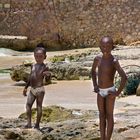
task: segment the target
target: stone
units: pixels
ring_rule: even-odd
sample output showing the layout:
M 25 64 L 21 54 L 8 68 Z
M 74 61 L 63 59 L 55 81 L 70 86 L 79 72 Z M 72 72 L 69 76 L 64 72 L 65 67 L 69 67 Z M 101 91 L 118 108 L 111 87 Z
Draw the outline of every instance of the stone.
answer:
M 5 134 L 5 138 L 8 139 L 20 140 L 24 140 L 24 138 L 22 138 L 19 134 L 12 131 L 6 131 Z
M 91 42 L 90 39 L 95 38 L 97 40 L 107 33 L 111 36 L 116 40 L 116 37 L 118 33 L 122 34 L 122 37 L 126 44 L 134 42 L 135 40 L 139 40 L 140 37 L 132 33 L 137 33 L 140 27 L 139 20 L 139 0 L 132 1 L 122 0 L 121 1 L 117 0 L 117 2 L 112 0 L 88 0 L 84 1 L 66 0 L 57 0 L 46 2 L 46 0 L 42 0 L 40 1 L 36 0 L 27 2 L 23 2 L 14 0 L 11 1 L 11 3 L 7 0 L 0 0 L 0 7 L 4 7 L 5 3 L 7 6 L 10 4 L 10 11 L 9 8 L 0 8 L 1 11 L 0 16 L 0 22 L 1 20 L 0 28 L 1 34 L 13 35 L 26 35 L 28 39 L 29 43 L 23 42 L 18 42 L 16 38 L 11 44 L 9 40 L 9 45 L 5 45 L 5 47 L 11 47 L 14 49 L 22 50 L 27 49 L 25 50 L 33 49 L 31 42 L 34 41 L 34 48 L 37 43 L 42 41 L 47 42 L 45 47 L 49 50 L 54 49 L 52 50 L 69 49 L 74 48 L 76 43 L 76 48 L 80 48 L 84 42 L 84 47 L 95 47 L 99 44 Z M 55 35 L 60 35 L 57 37 L 52 37 Z M 135 26 L 131 26 L 134 24 L 135 22 Z M 128 29 L 132 27 L 132 30 Z
M 140 96 L 140 82 L 139 84 L 136 91 L 136 95 L 139 96 Z

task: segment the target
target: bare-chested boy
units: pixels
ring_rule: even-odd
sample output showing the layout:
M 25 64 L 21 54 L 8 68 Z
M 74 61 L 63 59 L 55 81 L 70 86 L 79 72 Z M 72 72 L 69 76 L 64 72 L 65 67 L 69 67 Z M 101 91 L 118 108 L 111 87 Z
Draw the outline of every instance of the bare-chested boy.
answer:
M 26 94 L 28 86 L 31 86 L 30 92 L 27 97 L 26 109 L 27 113 L 27 126 L 26 124 L 25 128 L 30 128 L 32 127 L 31 122 L 31 117 L 32 113 L 31 109 L 34 102 L 36 99 L 37 109 L 37 118 L 36 123 L 34 128 L 38 129 L 41 127 L 39 126 L 42 114 L 42 104 L 45 92 L 45 90 L 43 86 L 43 82 L 44 76 L 46 77 L 50 77 L 50 73 L 48 67 L 44 64 L 44 60 L 46 57 L 46 51 L 43 45 L 39 45 L 35 48 L 34 53 L 34 57 L 36 61 L 36 62 L 31 68 L 31 72 L 27 83 L 23 91 L 23 95 L 25 96 L 28 94 Z
M 92 78 L 94 89 L 94 90 L 97 94 L 97 102 L 99 113 L 100 124 L 100 128 L 101 140 L 110 140 L 113 131 L 114 123 L 113 111 L 114 109 L 115 97 L 119 95 L 123 89 L 125 85 L 127 78 L 125 73 L 121 67 L 118 61 L 111 53 L 111 52 L 114 47 L 112 38 L 107 36 L 108 37 L 103 37 L 100 42 L 100 49 L 102 53 L 102 55 L 100 56 L 96 56 L 93 63 L 92 70 Z M 119 88 L 116 91 L 114 84 L 114 78 L 116 71 L 118 72 L 121 78 L 121 80 Z M 96 76 L 96 68 L 98 68 L 97 77 Z

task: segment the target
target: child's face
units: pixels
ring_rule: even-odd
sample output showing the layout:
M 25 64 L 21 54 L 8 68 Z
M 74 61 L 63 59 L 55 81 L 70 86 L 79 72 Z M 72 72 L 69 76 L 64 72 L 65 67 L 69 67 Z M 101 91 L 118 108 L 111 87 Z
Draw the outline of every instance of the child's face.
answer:
M 108 38 L 103 38 L 100 43 L 100 48 L 103 54 L 106 55 L 110 54 L 113 48 L 113 44 L 112 40 L 111 40 Z
M 42 64 L 40 63 L 44 63 L 43 62 L 46 57 L 43 52 L 42 50 L 38 50 L 34 52 L 34 57 L 37 63 Z

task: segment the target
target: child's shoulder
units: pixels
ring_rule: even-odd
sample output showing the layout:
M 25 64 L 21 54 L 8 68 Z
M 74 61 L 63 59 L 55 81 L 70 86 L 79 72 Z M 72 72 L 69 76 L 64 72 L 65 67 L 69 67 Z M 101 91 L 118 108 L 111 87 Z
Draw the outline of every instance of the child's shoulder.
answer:
M 94 59 L 97 60 L 101 60 L 102 56 L 103 55 L 97 55 L 97 57 L 96 55 Z
M 102 58 L 102 55 L 97 55 L 97 57 L 96 55 L 94 59 L 97 59 L 98 60 Z

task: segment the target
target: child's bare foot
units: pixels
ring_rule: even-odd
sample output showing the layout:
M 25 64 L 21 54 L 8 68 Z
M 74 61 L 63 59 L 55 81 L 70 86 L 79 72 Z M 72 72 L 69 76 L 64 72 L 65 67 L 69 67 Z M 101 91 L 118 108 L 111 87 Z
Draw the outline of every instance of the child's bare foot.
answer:
M 39 124 L 38 126 L 37 123 L 34 127 L 35 129 L 40 130 Z
M 24 126 L 25 130 L 26 129 L 32 128 L 32 126 L 27 124 L 27 125 Z

